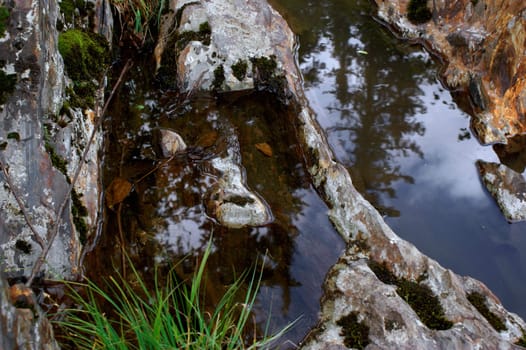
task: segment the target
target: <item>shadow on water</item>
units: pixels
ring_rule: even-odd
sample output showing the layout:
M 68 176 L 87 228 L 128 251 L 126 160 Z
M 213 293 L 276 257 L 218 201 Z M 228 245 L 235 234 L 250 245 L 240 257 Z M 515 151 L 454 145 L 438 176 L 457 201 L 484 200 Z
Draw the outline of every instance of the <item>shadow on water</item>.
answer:
M 450 93 L 442 87 L 437 77 L 439 66 L 422 49 L 397 40 L 373 18 L 374 9 L 369 1 L 347 1 L 271 0 L 272 4 L 280 11 L 297 34 L 300 42 L 299 63 L 304 76 L 307 95 L 338 159 L 348 167 L 357 188 L 379 210 L 396 233 L 414 244 L 423 252 L 458 273 L 472 276 L 484 282 L 494 291 L 508 309 L 526 318 L 526 304 L 523 297 L 526 293 L 526 223 L 507 224 L 494 201 L 481 185 L 475 164 L 478 159 L 506 164 L 524 174 L 524 138 L 517 138 L 508 146 L 494 146 L 496 155 L 491 147 L 481 146 L 472 135 L 469 124 L 469 107 L 462 98 L 453 100 Z
M 285 347 L 298 343 L 317 320 L 322 283 L 326 272 L 343 250 L 343 243 L 327 218 L 327 208 L 313 189 L 303 164 L 303 157 L 295 136 L 294 117 L 288 109 L 276 103 L 276 99 L 263 93 L 243 95 L 227 95 L 217 98 L 205 95 L 196 95 L 189 98 L 156 87 L 148 60 L 135 66 L 130 78 L 121 89 L 108 114 L 104 168 L 105 188 L 118 176 L 136 183 L 120 209 L 106 210 L 103 232 L 95 249 L 86 260 L 87 277 L 98 280 L 114 273 L 114 269 L 121 269 L 121 243 L 133 263 L 148 279 L 153 275 L 152 266 L 170 266 L 180 261 L 175 270 L 180 278 L 190 278 L 212 234 L 212 249 L 206 274 L 206 294 L 210 305 L 219 298 L 236 276 L 264 260 L 262 283 L 254 311 L 261 330 L 270 316 L 272 330 L 277 330 L 298 318 L 302 318 L 282 342 L 288 341 Z M 220 176 L 211 165 L 211 158 L 225 156 L 228 148 L 236 150 L 244 168 L 248 187 L 262 197 L 268 204 L 274 216 L 272 223 L 259 227 L 228 229 L 218 224 L 206 211 L 211 189 Z M 187 151 L 145 177 L 158 161 L 154 131 L 160 127 L 176 130 L 188 146 Z M 272 148 L 272 156 L 266 155 L 255 147 L 265 142 Z M 119 211 L 122 227 L 119 231 Z M 119 232 L 123 233 L 123 243 Z

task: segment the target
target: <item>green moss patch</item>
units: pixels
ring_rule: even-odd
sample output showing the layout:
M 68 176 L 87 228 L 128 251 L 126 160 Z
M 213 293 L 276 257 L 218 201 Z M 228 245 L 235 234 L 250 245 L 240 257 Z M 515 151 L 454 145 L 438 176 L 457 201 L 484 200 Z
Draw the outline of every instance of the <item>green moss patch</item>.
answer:
M 7 23 L 10 15 L 9 9 L 7 7 L 3 6 L 0 5 L 0 37 L 2 37 L 6 34 L 5 33 L 7 27 Z
M 17 75 L 15 74 L 7 74 L 2 70 L 0 68 L 0 104 L 4 104 L 6 103 L 8 98 L 13 92 L 15 88 L 17 81 Z
M 240 81 L 244 80 L 247 72 L 248 66 L 247 62 L 242 60 L 238 60 L 235 64 L 231 66 L 233 73 L 234 76 Z
M 492 326 L 496 331 L 503 331 L 508 330 L 504 323 L 499 317 L 489 310 L 486 304 L 486 298 L 481 294 L 477 292 L 473 292 L 467 295 L 468 300 L 478 311 Z
M 195 32 L 196 31 L 187 31 L 180 33 L 177 37 L 177 48 L 180 50 L 187 46 L 190 41 L 199 41 L 206 45 L 209 45 L 211 40 L 211 30 L 210 26 L 208 22 L 204 22 L 200 24 L 199 31 Z
M 358 312 L 352 312 L 348 315 L 343 317 L 335 323 L 342 328 L 340 335 L 344 336 L 344 343 L 348 348 L 359 349 L 363 349 L 369 344 L 369 340 L 368 336 L 369 332 L 369 327 L 364 323 L 358 321 Z
M 275 56 L 266 57 L 262 57 L 252 58 L 251 60 L 253 67 L 253 74 L 256 87 L 259 90 L 265 90 L 277 95 L 282 100 L 287 100 L 286 91 L 287 84 L 285 75 L 278 71 L 277 61 Z
M 63 58 L 68 76 L 73 80 L 79 82 L 94 79 L 99 80 L 102 76 L 106 68 L 110 61 L 109 48 L 108 44 L 105 38 L 101 35 L 76 29 L 72 29 L 60 34 L 58 45 L 59 51 Z
M 77 231 L 79 235 L 79 240 L 83 245 L 86 243 L 88 234 L 88 226 L 85 218 L 88 214 L 87 208 L 83 204 L 81 200 L 82 194 L 80 194 L 74 190 L 73 190 L 71 194 L 72 205 L 71 206 L 71 213 L 73 218 L 73 222 Z
M 44 147 L 50 158 L 52 165 L 63 174 L 64 174 L 69 183 L 69 178 L 67 174 L 67 161 L 60 156 L 56 151 L 52 143 L 48 124 L 43 126 L 43 133 Z
M 523 330 L 523 334 L 522 337 L 514 344 L 516 345 L 523 346 L 521 347 L 526 347 L 526 335 Z
M 219 65 L 214 71 L 214 79 L 212 83 L 212 86 L 215 90 L 219 90 L 224 82 L 225 80 L 224 68 L 223 65 Z
M 71 102 L 73 107 L 93 106 L 95 93 L 98 87 L 93 81 L 99 81 L 102 77 L 110 61 L 110 53 L 108 44 L 105 38 L 101 35 L 76 29 L 72 29 L 60 34 L 58 46 L 60 52 L 63 58 L 67 74 L 73 81 L 73 91 L 68 92 L 68 96 L 75 95 L 72 99 L 78 103 Z
M 432 13 L 427 6 L 427 0 L 410 0 L 407 7 L 407 18 L 414 24 L 422 24 L 428 22 L 432 17 Z
M 374 261 L 370 261 L 369 266 L 379 280 L 387 284 L 391 284 L 397 286 L 397 294 L 407 302 L 426 326 L 431 329 L 440 330 L 445 330 L 452 327 L 453 323 L 445 318 L 444 311 L 437 296 L 432 293 L 431 289 L 427 286 L 419 283 L 395 276 L 387 267 L 385 263 L 381 264 Z

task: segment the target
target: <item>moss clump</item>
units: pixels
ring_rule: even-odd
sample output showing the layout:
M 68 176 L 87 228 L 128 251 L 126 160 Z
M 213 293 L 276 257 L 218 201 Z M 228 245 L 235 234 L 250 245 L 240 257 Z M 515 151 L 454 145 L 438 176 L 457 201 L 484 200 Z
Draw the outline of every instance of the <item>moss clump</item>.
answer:
M 214 79 L 212 85 L 212 86 L 215 90 L 219 90 L 224 82 L 225 80 L 224 68 L 223 65 L 219 65 L 214 71 Z
M 82 195 L 73 190 L 71 194 L 72 205 L 71 206 L 71 213 L 73 218 L 73 222 L 77 231 L 79 235 L 79 240 L 83 245 L 86 243 L 88 234 L 88 226 L 86 222 L 85 218 L 88 214 L 87 208 L 83 204 L 81 200 Z
M 431 329 L 444 330 L 451 328 L 454 324 L 445 318 L 444 312 L 439 300 L 433 293 L 429 287 L 403 278 L 396 277 L 387 267 L 385 263 L 381 264 L 371 260 L 368 265 L 378 278 L 383 282 L 387 284 L 397 285 L 397 294 L 407 302 L 426 326 Z
M 7 74 L 2 70 L 0 68 L 0 104 L 2 104 L 6 103 L 9 96 L 14 90 L 17 82 L 17 75 L 15 74 Z
M 191 41 L 199 41 L 206 45 L 210 45 L 211 35 L 211 30 L 210 26 L 208 22 L 202 22 L 199 27 L 199 31 L 195 32 L 196 31 L 187 31 L 180 33 L 177 37 L 177 48 L 180 50 L 184 48 Z
M 340 335 L 344 336 L 344 343 L 348 348 L 359 349 L 363 349 L 369 344 L 369 340 L 368 336 L 369 332 L 369 327 L 364 323 L 358 321 L 358 312 L 353 312 L 348 315 L 343 317 L 335 323 L 342 328 Z
M 7 7 L 3 6 L 0 5 L 0 37 L 2 37 L 6 34 L 5 33 L 7 26 L 7 22 L 10 15 L 9 9 Z
M 278 67 L 276 57 L 272 55 L 269 57 L 264 57 L 252 58 L 251 61 L 253 65 L 253 74 L 256 87 L 259 90 L 265 90 L 277 95 L 282 101 L 286 101 L 289 97 L 286 91 L 287 84 L 285 75 L 277 71 Z
M 432 18 L 432 14 L 430 10 L 427 6 L 427 0 L 410 0 L 407 7 L 407 18 L 414 24 L 420 24 L 428 22 Z
M 478 311 L 492 326 L 496 331 L 504 331 L 508 329 L 503 322 L 499 317 L 489 310 L 486 304 L 486 300 L 484 296 L 476 291 L 471 293 L 466 296 L 468 300 Z
M 60 34 L 59 37 L 58 48 L 64 60 L 66 70 L 68 75 L 73 81 L 73 92 L 76 96 L 77 104 L 71 101 L 73 106 L 83 107 L 85 106 L 92 107 L 95 100 L 94 96 L 98 86 L 93 82 L 102 79 L 104 73 L 110 61 L 110 53 L 108 44 L 105 38 L 101 35 L 76 29 L 72 29 Z
M 106 68 L 110 61 L 109 48 L 108 44 L 105 38 L 101 35 L 76 29 L 72 29 L 60 34 L 58 44 L 59 51 L 63 58 L 68 76 L 75 81 L 88 81 L 94 79 L 99 80 L 102 76 Z
M 523 334 L 522 337 L 514 344 L 516 345 L 523 346 L 521 347 L 526 347 L 526 335 L 523 330 Z
M 232 68 L 233 74 L 239 81 L 241 81 L 245 79 L 248 67 L 248 65 L 246 61 L 242 60 L 238 60 L 231 68 Z
M 17 132 L 11 132 L 7 134 L 7 139 L 12 139 L 18 141 L 20 141 L 20 134 Z

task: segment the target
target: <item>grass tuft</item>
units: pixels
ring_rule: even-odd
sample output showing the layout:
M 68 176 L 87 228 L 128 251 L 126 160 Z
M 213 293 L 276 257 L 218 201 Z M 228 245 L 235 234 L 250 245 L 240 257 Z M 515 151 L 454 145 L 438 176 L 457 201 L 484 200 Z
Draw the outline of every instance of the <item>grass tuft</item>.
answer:
M 210 246 L 206 251 L 189 285 L 177 280 L 174 272 L 169 273 L 166 281 L 161 281 L 156 271 L 152 289 L 141 277 L 135 268 L 131 267 L 133 283 L 128 282 L 122 275 L 110 279 L 104 289 L 90 281 L 86 283 L 70 283 L 70 295 L 80 308 L 66 310 L 63 319 L 55 322 L 65 335 L 64 343 L 70 343 L 76 349 L 254 349 L 268 346 L 287 331 L 292 325 L 273 335 L 264 334 L 262 338 L 253 337 L 247 338 L 245 329 L 248 325 L 262 276 L 256 270 L 251 274 L 245 273 L 229 287 L 212 312 L 205 311 L 201 296 L 201 288 L 206 262 L 210 253 Z M 245 282 L 249 282 L 242 304 L 236 301 Z M 110 316 L 102 309 L 101 304 L 110 305 L 114 315 Z M 79 288 L 85 289 L 87 297 L 82 297 Z

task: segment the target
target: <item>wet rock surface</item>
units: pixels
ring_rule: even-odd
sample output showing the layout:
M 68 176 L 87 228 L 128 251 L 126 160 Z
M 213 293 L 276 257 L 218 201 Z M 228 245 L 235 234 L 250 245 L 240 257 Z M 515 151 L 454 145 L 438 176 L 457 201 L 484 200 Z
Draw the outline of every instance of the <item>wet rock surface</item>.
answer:
M 411 23 L 408 19 L 407 1 L 376 1 L 378 8 L 378 16 L 404 37 L 423 44 L 432 52 L 444 59 L 443 79 L 448 87 L 454 90 L 463 91 L 470 96 L 474 116 L 472 126 L 481 142 L 485 144 L 506 143 L 507 138 L 525 133 L 526 129 L 525 114 L 526 82 L 524 78 L 526 66 L 526 59 L 524 55 L 526 34 L 526 6 L 523 2 L 511 1 L 428 1 L 427 6 L 433 15 L 430 20 L 420 24 Z
M 493 163 L 489 162 L 479 161 L 477 165 L 484 185 L 488 191 L 495 199 L 504 215 L 509 222 L 516 222 L 526 220 L 526 179 L 519 173 L 502 164 Z
M 319 324 L 304 341 L 302 348 L 311 349 L 378 348 L 383 349 L 399 348 L 444 349 L 511 349 L 524 335 L 525 323 L 520 317 L 505 310 L 498 300 L 481 282 L 455 274 L 424 255 L 411 244 L 399 238 L 386 224 L 378 211 L 357 192 L 345 167 L 336 162 L 324 136 L 304 95 L 298 71 L 294 64 L 294 38 L 288 28 L 277 35 L 271 33 L 278 28 L 271 23 L 281 23 L 282 18 L 269 8 L 262 12 L 273 16 L 264 16 L 266 32 L 259 31 L 260 27 L 251 22 L 251 16 L 226 16 L 220 8 L 231 6 L 218 1 L 184 6 L 185 18 L 199 18 L 205 14 L 211 30 L 210 37 L 214 39 L 215 31 L 221 32 L 225 22 L 231 28 L 253 28 L 255 32 L 252 41 L 257 41 L 263 53 L 266 47 L 263 43 L 270 42 L 271 47 L 279 47 L 281 55 L 276 55 L 276 67 L 294 67 L 286 70 L 286 79 L 297 113 L 298 137 L 303 149 L 314 184 L 330 208 L 328 215 L 347 245 L 347 251 L 329 273 L 324 288 L 325 292 Z M 212 77 L 217 65 L 214 61 L 207 67 L 202 64 L 205 60 L 187 60 L 188 52 L 182 50 L 175 60 L 184 74 L 177 76 L 182 87 L 192 87 L 210 90 Z M 457 45 L 470 47 L 472 41 L 481 41 L 477 31 L 468 35 L 461 34 L 448 38 Z M 505 325 L 505 330 L 496 330 L 488 320 L 486 309 Z M 245 52 L 250 56 L 252 47 L 240 39 L 236 44 L 236 52 Z M 469 295 L 481 296 L 483 307 L 473 305 L 468 299 Z M 480 92 L 479 105 L 494 103 Z M 428 322 L 426 313 L 436 314 L 438 320 Z M 263 6 L 261 1 L 249 1 L 246 6 Z M 373 270 L 370 266 L 384 266 L 383 270 Z M 207 11 L 211 3 L 217 11 Z M 215 85 L 224 92 L 224 85 Z M 472 94 L 479 90 L 476 84 Z M 240 57 L 235 55 L 231 63 Z M 197 12 L 193 17 L 192 8 Z M 261 34 L 265 39 L 258 40 Z M 432 309 L 425 309 L 431 304 Z

